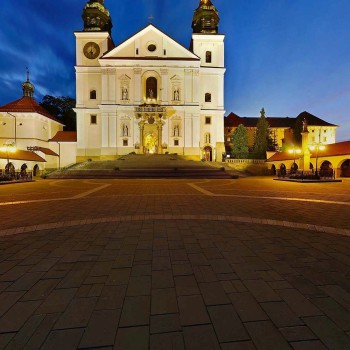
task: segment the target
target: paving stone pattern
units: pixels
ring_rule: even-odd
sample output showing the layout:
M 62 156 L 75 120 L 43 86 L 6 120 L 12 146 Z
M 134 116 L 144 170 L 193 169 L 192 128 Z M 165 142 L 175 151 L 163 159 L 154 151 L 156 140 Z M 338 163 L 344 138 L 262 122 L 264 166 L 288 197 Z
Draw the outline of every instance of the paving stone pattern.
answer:
M 101 349 L 141 350 L 145 349 L 236 350 L 332 349 L 337 350 L 350 349 L 350 238 L 298 229 L 207 221 L 185 220 L 139 220 L 141 221 L 104 223 L 31 232 L 0 238 L 0 349 Z

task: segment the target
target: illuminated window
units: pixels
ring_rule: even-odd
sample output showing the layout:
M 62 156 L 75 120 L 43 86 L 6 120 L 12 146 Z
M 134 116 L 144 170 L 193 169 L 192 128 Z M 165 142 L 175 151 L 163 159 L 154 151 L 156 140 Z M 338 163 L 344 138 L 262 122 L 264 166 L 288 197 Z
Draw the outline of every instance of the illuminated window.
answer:
M 97 124 L 97 115 L 90 115 L 90 124 Z
M 212 99 L 211 94 L 212 93 L 206 93 L 205 96 L 205 102 L 211 102 Z
M 210 51 L 206 51 L 206 63 L 211 63 L 212 61 L 212 52 Z
M 205 124 L 208 124 L 206 125 L 211 124 L 211 117 L 205 117 Z
M 324 137 L 323 140 L 323 142 L 327 142 L 327 137 Z
M 97 95 L 96 90 L 91 90 L 90 93 L 90 98 L 91 100 L 95 100 L 97 97 Z

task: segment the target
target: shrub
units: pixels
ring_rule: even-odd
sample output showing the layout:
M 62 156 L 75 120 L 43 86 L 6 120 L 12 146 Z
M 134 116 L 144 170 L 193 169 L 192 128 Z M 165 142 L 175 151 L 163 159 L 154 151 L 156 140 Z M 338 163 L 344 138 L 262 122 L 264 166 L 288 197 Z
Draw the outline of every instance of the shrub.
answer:
M 0 176 L 0 182 L 12 181 L 13 180 L 10 175 L 6 174 L 4 174 Z

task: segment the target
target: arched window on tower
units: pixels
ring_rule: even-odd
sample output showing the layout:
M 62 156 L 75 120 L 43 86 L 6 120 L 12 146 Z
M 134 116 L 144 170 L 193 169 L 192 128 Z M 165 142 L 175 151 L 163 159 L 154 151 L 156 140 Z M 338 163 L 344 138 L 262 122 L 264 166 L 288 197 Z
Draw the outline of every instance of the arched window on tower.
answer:
M 210 51 L 206 51 L 206 63 L 212 63 L 212 52 Z
M 206 93 L 205 96 L 205 102 L 211 102 L 212 99 L 211 94 L 212 93 Z
M 157 99 L 157 79 L 154 77 L 149 77 L 146 81 L 146 98 L 149 99 Z
M 90 93 L 90 98 L 91 100 L 95 100 L 97 97 L 97 95 L 96 90 L 91 90 Z

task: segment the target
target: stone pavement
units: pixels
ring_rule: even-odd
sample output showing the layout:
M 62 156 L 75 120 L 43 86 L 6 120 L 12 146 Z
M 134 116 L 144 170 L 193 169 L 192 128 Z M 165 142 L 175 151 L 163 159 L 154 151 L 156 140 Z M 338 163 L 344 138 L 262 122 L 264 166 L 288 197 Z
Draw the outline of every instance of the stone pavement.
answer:
M 0 349 L 123 349 L 184 349 L 195 350 L 218 349 L 257 350 L 310 349 L 350 349 L 350 237 L 346 236 L 350 226 L 350 183 L 323 185 L 275 184 L 269 179 L 245 179 L 241 180 L 201 181 L 192 184 L 185 180 L 114 181 L 44 181 L 0 188 L 0 216 L 3 228 L 0 232 Z M 323 232 L 328 227 L 338 234 Z

